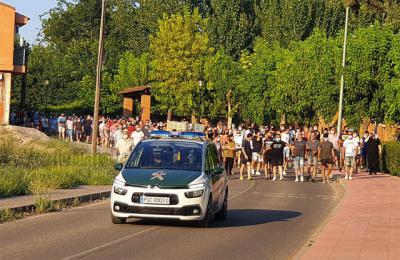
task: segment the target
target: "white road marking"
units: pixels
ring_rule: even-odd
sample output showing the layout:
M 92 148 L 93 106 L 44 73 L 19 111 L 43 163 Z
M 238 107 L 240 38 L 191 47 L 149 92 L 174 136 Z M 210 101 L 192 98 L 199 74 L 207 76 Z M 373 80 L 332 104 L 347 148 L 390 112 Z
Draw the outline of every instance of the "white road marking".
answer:
M 126 240 L 144 233 L 158 228 L 160 227 L 151 227 L 146 229 L 118 239 L 101 245 L 90 249 L 71 256 L 65 258 L 62 260 L 80 259 L 91 254 L 95 252 L 106 248 L 119 243 Z

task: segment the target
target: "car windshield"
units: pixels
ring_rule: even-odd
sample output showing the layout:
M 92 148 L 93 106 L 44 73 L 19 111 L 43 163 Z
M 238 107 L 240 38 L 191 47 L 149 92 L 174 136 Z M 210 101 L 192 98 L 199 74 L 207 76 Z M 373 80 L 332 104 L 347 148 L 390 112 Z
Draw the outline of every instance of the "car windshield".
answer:
M 201 171 L 202 165 L 202 145 L 196 143 L 176 141 L 165 141 L 153 140 L 155 141 L 142 142 L 134 149 L 133 153 L 127 163 L 126 168 L 165 169 L 189 170 L 192 171 Z

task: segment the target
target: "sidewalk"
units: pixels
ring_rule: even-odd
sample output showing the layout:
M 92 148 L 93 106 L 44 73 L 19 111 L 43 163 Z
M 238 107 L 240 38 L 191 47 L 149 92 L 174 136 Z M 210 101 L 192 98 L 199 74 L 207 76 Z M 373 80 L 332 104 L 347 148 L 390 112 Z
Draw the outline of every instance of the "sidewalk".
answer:
M 83 185 L 76 188 L 70 189 L 58 189 L 49 196 L 52 201 L 57 201 L 70 202 L 77 199 L 81 202 L 85 202 L 105 198 L 110 196 L 111 186 L 85 186 Z M 28 195 L 26 196 L 19 196 L 7 198 L 0 199 L 0 210 L 5 209 L 11 209 L 21 211 L 30 211 L 34 207 L 35 199 L 38 197 L 34 195 Z
M 354 176 L 352 181 L 341 180 L 345 188 L 345 193 L 343 198 L 333 215 L 321 232 L 316 237 L 316 242 L 306 250 L 300 259 L 344 259 L 348 260 L 355 259 L 372 259 L 376 260 L 381 259 L 400 259 L 400 178 L 394 177 L 387 175 L 377 175 L 371 176 L 361 173 Z

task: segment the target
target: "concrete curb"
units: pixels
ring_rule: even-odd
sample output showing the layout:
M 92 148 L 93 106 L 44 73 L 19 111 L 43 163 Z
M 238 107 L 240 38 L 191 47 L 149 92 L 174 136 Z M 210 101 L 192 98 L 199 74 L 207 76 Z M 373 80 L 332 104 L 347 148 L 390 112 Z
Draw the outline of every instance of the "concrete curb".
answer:
M 102 200 L 110 197 L 111 195 L 111 191 L 104 191 L 100 192 L 94 192 L 92 193 L 75 196 L 59 199 L 50 199 L 51 202 L 56 203 L 62 203 L 66 205 L 67 206 L 71 206 L 78 202 L 83 203 L 92 201 L 97 200 Z M 10 210 L 16 213 L 31 213 L 35 211 L 36 207 L 34 203 L 33 203 L 25 205 L 16 207 L 4 208 L 0 209 L 3 210 Z

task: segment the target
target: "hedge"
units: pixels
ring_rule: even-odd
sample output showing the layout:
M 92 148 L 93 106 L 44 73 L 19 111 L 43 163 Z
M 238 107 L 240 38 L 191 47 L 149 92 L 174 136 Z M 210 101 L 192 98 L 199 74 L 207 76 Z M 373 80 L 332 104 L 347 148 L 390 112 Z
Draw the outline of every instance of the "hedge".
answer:
M 383 170 L 393 175 L 400 176 L 400 142 L 393 141 L 391 142 L 385 142 L 383 145 L 383 152 L 382 156 Z

